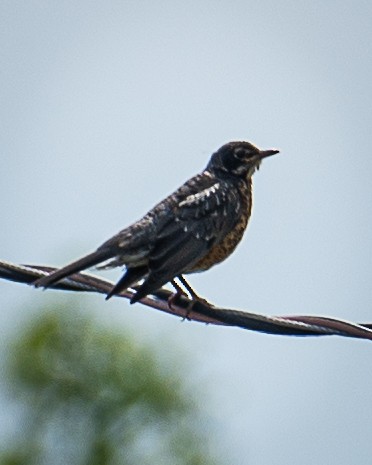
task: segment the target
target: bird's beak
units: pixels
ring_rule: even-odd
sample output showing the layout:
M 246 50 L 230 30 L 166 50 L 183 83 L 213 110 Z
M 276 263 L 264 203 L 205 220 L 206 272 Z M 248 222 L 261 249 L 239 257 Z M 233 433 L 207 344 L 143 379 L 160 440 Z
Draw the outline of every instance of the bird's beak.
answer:
M 258 158 L 261 159 L 274 155 L 280 152 L 276 149 L 270 149 L 268 150 L 261 150 L 258 155 Z

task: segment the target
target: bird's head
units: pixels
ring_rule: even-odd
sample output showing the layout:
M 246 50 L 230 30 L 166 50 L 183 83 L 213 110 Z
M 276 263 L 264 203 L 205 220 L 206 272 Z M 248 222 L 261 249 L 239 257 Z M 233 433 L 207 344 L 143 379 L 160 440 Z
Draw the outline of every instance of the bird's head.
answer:
M 263 159 L 269 156 L 279 153 L 279 150 L 272 149 L 268 150 L 261 150 L 257 147 L 249 142 L 243 141 L 234 141 L 224 145 L 213 154 L 207 166 L 206 170 L 213 172 L 223 172 L 241 178 L 251 177 L 257 168 L 258 169 Z

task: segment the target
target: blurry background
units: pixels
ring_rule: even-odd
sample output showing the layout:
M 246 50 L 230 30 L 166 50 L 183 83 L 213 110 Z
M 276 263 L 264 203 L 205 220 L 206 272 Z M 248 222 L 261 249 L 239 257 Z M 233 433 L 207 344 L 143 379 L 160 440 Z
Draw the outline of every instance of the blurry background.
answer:
M 213 428 L 195 401 L 195 394 L 204 395 L 198 387 L 194 388 L 184 374 L 186 363 L 179 358 L 162 359 L 154 348 L 135 339 L 122 329 L 107 328 L 92 319 L 91 313 L 84 314 L 83 309 L 70 303 L 71 307 L 54 302 L 40 309 L 38 315 L 18 333 L 8 351 L 3 385 L 13 406 L 18 409 L 13 436 L 8 433 L 7 444 L 0 449 L 0 465 L 134 465 L 138 464 L 187 465 L 217 465 L 220 461 Z
M 281 154 L 266 161 L 255 177 L 255 209 L 245 240 L 228 261 L 204 274 L 190 277 L 197 292 L 220 305 L 271 314 L 323 314 L 361 322 L 372 320 L 372 243 L 371 238 L 372 164 L 371 141 L 372 94 L 372 4 L 367 1 L 274 2 L 269 0 L 204 2 L 146 1 L 15 2 L 3 0 L 0 5 L 1 57 L 0 77 L 1 207 L 0 258 L 19 263 L 62 265 L 88 252 L 141 215 L 190 176 L 204 168 L 212 152 L 228 140 L 249 139 L 264 148 L 279 147 Z M 310 339 L 277 337 L 186 322 L 115 298 L 106 303 L 101 296 L 82 296 L 85 310 L 102 323 L 133 332 L 136 341 L 156 345 L 165 358 L 178 352 L 188 359 L 193 384 L 203 391 L 202 406 L 211 422 L 225 461 L 236 464 L 368 464 L 372 453 L 371 348 L 368 342 L 338 338 Z M 51 291 L 46 293 L 4 281 L 0 285 L 2 351 L 32 311 L 53 295 L 68 305 L 77 305 L 77 298 Z M 5 444 L 8 433 L 15 427 L 17 412 L 9 408 L 5 393 L 1 398 L 0 438 Z M 105 277 L 119 278 L 119 270 Z

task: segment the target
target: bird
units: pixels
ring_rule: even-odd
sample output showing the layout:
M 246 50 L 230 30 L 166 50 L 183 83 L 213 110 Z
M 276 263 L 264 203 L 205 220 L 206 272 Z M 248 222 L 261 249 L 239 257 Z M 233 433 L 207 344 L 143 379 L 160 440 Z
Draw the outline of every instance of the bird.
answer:
M 226 259 L 235 249 L 242 238 L 250 219 L 252 208 L 252 176 L 259 168 L 263 159 L 280 152 L 276 149 L 262 150 L 250 142 L 244 141 L 233 141 L 225 144 L 213 153 L 205 169 L 200 173 L 192 177 L 174 192 L 156 205 L 140 219 L 122 230 L 92 252 L 68 265 L 40 278 L 33 283 L 35 287 L 47 288 L 74 274 L 97 265 L 101 268 L 125 267 L 125 272 L 107 294 L 106 299 L 125 291 L 137 284 L 136 289 L 130 300 L 132 304 L 153 293 L 169 282 L 173 284 L 178 292 L 182 292 L 180 286 L 174 281 L 177 277 L 194 299 L 199 297 L 182 275 L 205 271 Z

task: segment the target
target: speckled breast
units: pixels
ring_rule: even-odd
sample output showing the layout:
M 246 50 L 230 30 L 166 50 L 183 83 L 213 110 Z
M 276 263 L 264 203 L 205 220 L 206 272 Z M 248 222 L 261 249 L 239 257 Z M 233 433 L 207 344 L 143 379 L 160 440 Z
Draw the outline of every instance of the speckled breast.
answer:
M 211 248 L 207 254 L 195 264 L 189 272 L 197 272 L 206 270 L 226 259 L 235 249 L 242 238 L 247 226 L 252 210 L 252 182 L 244 183 L 239 189 L 242 197 L 242 212 L 243 212 L 232 230 L 228 233 L 222 241 Z

